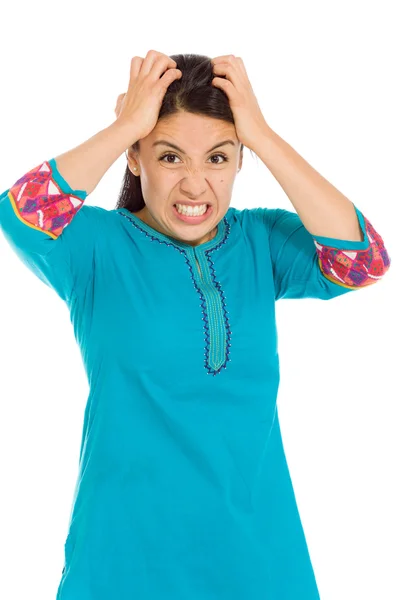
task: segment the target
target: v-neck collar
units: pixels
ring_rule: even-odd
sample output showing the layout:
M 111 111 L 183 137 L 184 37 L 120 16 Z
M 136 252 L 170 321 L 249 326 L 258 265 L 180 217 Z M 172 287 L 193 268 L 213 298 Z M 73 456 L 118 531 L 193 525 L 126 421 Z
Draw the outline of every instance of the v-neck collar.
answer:
M 229 225 L 225 217 L 218 222 L 217 227 L 217 232 L 214 238 L 205 243 L 194 246 L 178 240 L 174 237 L 165 235 L 153 228 L 143 221 L 134 213 L 125 208 L 120 208 L 116 210 L 130 219 L 132 223 L 152 237 L 162 242 L 165 242 L 186 250 L 207 251 L 212 249 L 222 242 L 226 234 L 229 229 Z

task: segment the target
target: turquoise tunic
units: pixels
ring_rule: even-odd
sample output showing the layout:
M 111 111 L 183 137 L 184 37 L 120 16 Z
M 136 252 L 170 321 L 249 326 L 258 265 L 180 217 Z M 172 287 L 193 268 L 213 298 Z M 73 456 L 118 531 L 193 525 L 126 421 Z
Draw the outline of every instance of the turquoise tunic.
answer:
M 329 281 L 320 268 L 315 242 L 358 251 L 369 247 L 363 215 L 356 209 L 365 240 L 358 242 L 311 237 L 296 213 L 280 209 L 258 208 L 239 210 L 230 206 L 213 240 L 194 247 L 158 233 L 126 209 L 110 210 L 84 204 L 58 238 L 29 225 L 17 215 L 7 189 L 0 197 L 0 225 L 7 240 L 26 266 L 65 301 L 90 385 L 84 417 L 79 468 L 65 548 L 65 562 L 56 600 L 317 600 L 319 595 L 284 452 L 276 403 L 280 375 L 274 302 L 282 298 L 311 298 L 330 299 L 355 290 Z M 85 200 L 86 191 L 71 189 L 52 160 L 53 180 L 63 192 Z

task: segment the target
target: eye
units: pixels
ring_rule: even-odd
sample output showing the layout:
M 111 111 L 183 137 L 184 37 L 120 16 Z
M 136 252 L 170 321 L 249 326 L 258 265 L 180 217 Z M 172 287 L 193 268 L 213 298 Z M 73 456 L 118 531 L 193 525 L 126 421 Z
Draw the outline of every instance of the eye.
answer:
M 217 154 L 213 154 L 210 158 L 218 157 L 219 156 L 223 158 L 222 162 L 212 163 L 215 164 L 221 164 L 224 162 L 228 162 L 229 158 L 223 153 L 215 153 Z M 158 161 L 163 161 L 164 158 L 169 157 L 167 156 L 177 157 L 177 155 L 173 153 L 166 153 L 160 157 Z M 175 162 L 165 161 L 169 164 L 176 164 Z

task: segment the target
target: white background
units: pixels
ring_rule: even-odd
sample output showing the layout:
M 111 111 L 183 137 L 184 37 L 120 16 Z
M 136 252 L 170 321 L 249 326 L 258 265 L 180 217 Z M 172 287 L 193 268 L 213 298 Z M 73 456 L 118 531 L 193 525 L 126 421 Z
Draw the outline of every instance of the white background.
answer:
M 360 209 L 383 238 L 393 264 L 385 277 L 374 286 L 325 302 L 318 300 L 278 301 L 277 308 L 281 379 L 278 401 L 284 444 L 322 600 L 396 600 L 400 599 L 399 493 L 399 320 L 398 316 L 399 196 L 399 23 L 396 2 L 335 2 L 217 3 L 165 2 L 59 3 L 44 1 L 40 3 L 10 4 L 2 9 L 0 125 L 1 139 L 0 191 L 10 188 L 17 179 L 37 165 L 76 146 L 113 122 L 116 97 L 127 90 L 131 58 L 153 49 L 166 54 L 195 53 L 214 57 L 231 53 L 242 58 L 262 111 L 269 125 Z M 0 536 L 0 597 L 9 600 L 31 599 L 54 600 L 63 564 L 64 544 L 78 465 L 80 438 L 88 386 L 66 307 L 57 295 L 27 270 L 0 235 L 0 469 L 1 473 Z M 267 168 L 245 148 L 243 167 L 235 183 L 232 207 L 294 207 Z M 123 153 L 85 202 L 113 210 L 127 162 Z

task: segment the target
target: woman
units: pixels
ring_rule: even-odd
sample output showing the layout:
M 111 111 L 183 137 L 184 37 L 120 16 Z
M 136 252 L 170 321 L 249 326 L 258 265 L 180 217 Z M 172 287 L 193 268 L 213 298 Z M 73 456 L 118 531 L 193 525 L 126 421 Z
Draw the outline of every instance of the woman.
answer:
M 151 50 L 145 57 L 132 59 L 128 92 L 118 97 L 115 122 L 80 146 L 31 170 L 0 196 L 0 225 L 7 239 L 23 262 L 67 303 L 90 387 L 84 418 L 79 473 L 65 548 L 65 563 L 57 596 L 58 600 L 189 600 L 313 600 L 319 595 L 283 449 L 276 404 L 279 381 L 275 304 L 280 298 L 333 298 L 379 281 L 391 263 L 381 238 L 364 215 L 315 171 L 267 126 L 257 105 L 241 59 L 230 56 L 217 59 L 193 55 L 168 56 Z M 229 206 L 233 185 L 242 164 L 244 144 L 258 153 L 287 193 L 297 212 L 263 208 L 239 210 Z M 128 162 L 120 197 L 114 211 L 91 206 L 84 202 L 113 163 L 128 148 Z

